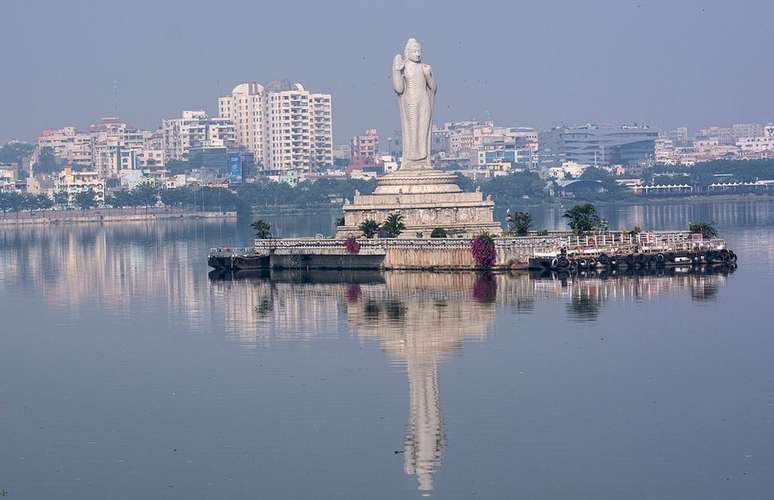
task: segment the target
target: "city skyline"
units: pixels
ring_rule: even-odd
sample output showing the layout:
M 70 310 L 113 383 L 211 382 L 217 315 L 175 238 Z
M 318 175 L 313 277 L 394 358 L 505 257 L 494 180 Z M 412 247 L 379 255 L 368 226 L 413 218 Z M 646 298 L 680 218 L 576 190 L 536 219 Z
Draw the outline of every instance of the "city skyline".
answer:
M 126 13 L 127 26 L 99 22 L 116 12 L 102 3 L 89 6 L 90 18 L 73 18 L 74 5 L 50 5 L 37 30 L 22 29 L 33 12 L 20 2 L 10 2 L 9 28 L 0 35 L 2 44 L 17 48 L 7 58 L 8 78 L 3 81 L 2 106 L 10 120 L 0 124 L 0 141 L 33 139 L 40 130 L 71 125 L 84 128 L 98 117 L 118 115 L 141 129 L 155 128 L 161 120 L 187 109 L 204 109 L 216 116 L 217 99 L 241 81 L 268 81 L 288 77 L 333 96 L 335 143 L 342 143 L 368 126 L 387 133 L 397 128 L 393 103 L 389 98 L 389 58 L 407 36 L 418 36 L 440 71 L 437 122 L 472 118 L 531 125 L 543 129 L 557 124 L 638 122 L 661 128 L 768 121 L 770 115 L 763 105 L 774 74 L 761 57 L 773 38 L 764 21 L 773 7 L 757 1 L 744 6 L 705 2 L 621 4 L 617 2 L 563 3 L 546 6 L 489 4 L 472 11 L 453 3 L 402 4 L 394 10 L 391 3 L 347 7 L 345 17 L 340 7 L 303 4 L 303 17 L 283 6 L 270 5 L 260 17 L 256 7 L 242 5 L 230 24 L 213 25 L 211 34 L 198 32 L 209 9 L 192 8 L 184 12 L 169 6 L 154 5 L 154 17 L 141 17 L 148 4 L 139 3 L 135 11 Z M 297 37 L 282 39 L 283 23 L 258 23 L 267 17 L 294 21 Z M 62 57 L 51 48 L 55 40 L 65 40 L 75 58 Z M 148 34 L 139 38 L 126 29 L 144 25 Z M 432 17 L 445 12 L 450 23 L 428 22 Z M 51 85 L 51 73 L 66 75 Z M 499 27 L 491 20 L 512 19 Z

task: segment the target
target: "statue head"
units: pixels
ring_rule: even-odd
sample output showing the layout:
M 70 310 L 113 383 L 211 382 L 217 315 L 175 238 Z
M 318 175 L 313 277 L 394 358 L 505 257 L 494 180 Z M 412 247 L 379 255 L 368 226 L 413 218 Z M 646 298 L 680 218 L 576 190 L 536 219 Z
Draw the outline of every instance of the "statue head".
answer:
M 404 51 L 404 57 L 407 59 L 417 63 L 421 62 L 421 44 L 414 38 L 410 38 L 407 42 Z

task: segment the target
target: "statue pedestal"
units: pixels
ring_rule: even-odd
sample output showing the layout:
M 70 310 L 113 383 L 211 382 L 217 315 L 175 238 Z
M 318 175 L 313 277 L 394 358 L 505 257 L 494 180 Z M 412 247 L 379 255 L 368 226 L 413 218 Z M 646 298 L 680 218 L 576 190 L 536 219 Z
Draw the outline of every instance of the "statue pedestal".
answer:
M 362 235 L 359 226 L 363 221 L 371 219 L 381 224 L 392 212 L 401 214 L 406 227 L 399 237 L 408 238 L 429 238 L 433 229 L 439 227 L 445 229 L 450 237 L 472 237 L 484 231 L 494 234 L 501 234 L 501 227 L 493 219 L 493 202 L 489 199 L 484 199 L 482 193 L 478 191 L 466 193 L 462 191 L 456 182 L 456 175 L 429 168 L 402 169 L 379 178 L 374 194 L 364 195 L 357 193 L 352 201 L 344 204 L 344 225 L 337 228 L 336 238 Z

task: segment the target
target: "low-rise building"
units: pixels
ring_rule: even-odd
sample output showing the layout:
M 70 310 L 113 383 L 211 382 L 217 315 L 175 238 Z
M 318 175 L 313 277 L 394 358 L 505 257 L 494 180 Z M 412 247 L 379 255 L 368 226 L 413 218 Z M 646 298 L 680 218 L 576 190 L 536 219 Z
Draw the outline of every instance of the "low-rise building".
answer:
M 739 139 L 736 144 L 743 156 L 750 153 L 758 153 L 770 151 L 774 151 L 774 135 L 761 135 L 763 136 L 744 137 Z
M 642 184 L 638 185 L 630 186 L 630 190 L 635 194 L 646 196 L 653 195 L 664 195 L 689 194 L 693 192 L 693 187 L 688 184 L 653 184 L 649 185 Z
M 0 192 L 4 192 L 15 191 L 16 182 L 17 178 L 17 169 L 16 164 L 0 163 Z
M 545 177 L 558 180 L 575 179 L 581 176 L 588 166 L 572 161 L 567 161 L 557 167 L 551 167 L 545 170 Z
M 483 169 L 491 168 L 492 165 L 498 165 L 509 164 L 506 170 L 515 169 L 531 169 L 534 165 L 535 154 L 531 148 L 522 146 L 513 138 L 502 136 L 493 136 L 484 139 L 476 151 L 476 165 L 479 169 Z
M 55 182 L 54 191 L 58 193 L 66 193 L 68 204 L 74 204 L 75 198 L 79 193 L 91 191 L 95 192 L 95 200 L 99 203 L 104 203 L 105 187 L 105 183 L 97 171 L 92 170 L 86 171 L 73 170 L 72 166 L 67 166 L 59 175 Z
M 379 155 L 379 136 L 376 129 L 367 129 L 363 135 L 354 136 L 351 140 L 351 160 L 355 160 L 360 159 L 373 161 Z

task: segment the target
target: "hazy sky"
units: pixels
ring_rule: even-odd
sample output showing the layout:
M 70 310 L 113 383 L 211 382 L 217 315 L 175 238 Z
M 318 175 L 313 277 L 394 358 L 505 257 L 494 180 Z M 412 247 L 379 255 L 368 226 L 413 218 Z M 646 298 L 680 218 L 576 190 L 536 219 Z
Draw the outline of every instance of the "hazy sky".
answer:
M 412 35 L 423 41 L 425 61 L 432 65 L 439 84 L 435 121 L 490 118 L 499 124 L 547 127 L 560 123 L 639 122 L 659 127 L 721 125 L 744 121 L 774 121 L 773 1 L 620 0 L 466 1 L 403 0 L 360 2 L 313 0 L 271 1 L 55 0 L 1 0 L 0 5 L 0 48 L 3 52 L 0 79 L 0 140 L 34 138 L 41 129 L 71 125 L 83 127 L 115 112 L 132 125 L 156 129 L 162 118 L 175 116 L 185 109 L 216 111 L 217 98 L 241 81 L 288 78 L 302 82 L 309 89 L 333 94 L 335 139 L 338 144 L 364 128 L 375 127 L 386 135 L 398 127 L 398 111 L 388 76 L 392 58 Z

